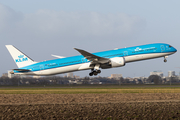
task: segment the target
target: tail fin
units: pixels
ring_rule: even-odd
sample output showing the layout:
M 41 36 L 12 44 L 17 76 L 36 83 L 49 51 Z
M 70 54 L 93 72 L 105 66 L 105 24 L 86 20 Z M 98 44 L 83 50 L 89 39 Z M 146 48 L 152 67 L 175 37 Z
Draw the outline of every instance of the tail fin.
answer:
M 13 46 L 11 45 L 6 45 L 6 47 L 10 53 L 15 62 L 19 68 L 24 67 L 35 63 L 37 62 L 35 62 L 30 58 L 22 52 Z

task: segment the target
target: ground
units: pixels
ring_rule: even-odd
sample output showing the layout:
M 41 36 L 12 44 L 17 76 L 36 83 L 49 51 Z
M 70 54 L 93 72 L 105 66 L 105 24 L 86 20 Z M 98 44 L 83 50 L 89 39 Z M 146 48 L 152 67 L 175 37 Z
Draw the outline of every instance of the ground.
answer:
M 109 93 L 93 94 L 89 93 L 85 94 L 79 93 L 81 94 L 0 94 L 0 118 L 3 120 L 12 120 L 10 119 L 16 120 L 23 119 L 21 120 L 34 119 L 48 119 L 46 120 L 52 119 L 79 120 L 83 119 L 88 120 L 96 119 L 100 120 L 103 119 L 107 120 L 112 119 L 112 120 L 117 119 L 122 119 L 126 120 L 131 119 L 159 119 L 163 120 L 174 119 L 180 119 L 180 93 Z

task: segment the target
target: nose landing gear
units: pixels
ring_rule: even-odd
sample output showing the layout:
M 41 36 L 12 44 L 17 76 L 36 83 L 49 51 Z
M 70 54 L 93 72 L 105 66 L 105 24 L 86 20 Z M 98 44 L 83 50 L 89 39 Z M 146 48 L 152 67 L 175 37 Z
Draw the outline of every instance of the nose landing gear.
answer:
M 164 62 L 167 62 L 167 59 L 165 59 L 169 56 L 164 56 Z

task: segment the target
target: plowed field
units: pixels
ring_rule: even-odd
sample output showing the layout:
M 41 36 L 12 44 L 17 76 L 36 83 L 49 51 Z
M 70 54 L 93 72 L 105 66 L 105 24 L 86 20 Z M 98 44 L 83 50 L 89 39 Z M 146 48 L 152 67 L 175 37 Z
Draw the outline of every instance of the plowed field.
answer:
M 56 119 L 63 120 L 61 119 L 71 120 L 76 119 L 74 120 L 89 119 L 87 120 L 96 119 L 100 119 L 98 120 L 105 119 L 145 119 L 159 119 L 163 120 L 174 119 L 180 119 L 180 93 L 121 93 L 123 94 L 117 93 L 110 93 L 106 94 L 102 93 L 103 94 L 0 94 L 0 118 L 4 120 L 8 120 L 12 119 L 15 120 L 40 119 Z

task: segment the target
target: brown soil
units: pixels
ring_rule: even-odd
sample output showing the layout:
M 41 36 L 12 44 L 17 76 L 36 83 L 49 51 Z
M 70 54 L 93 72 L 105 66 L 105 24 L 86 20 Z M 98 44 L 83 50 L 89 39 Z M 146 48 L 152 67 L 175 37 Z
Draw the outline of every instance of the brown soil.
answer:
M 99 102 L 97 103 L 112 102 L 110 103 L 119 102 L 125 102 L 130 101 L 128 102 L 141 101 L 160 101 L 158 100 L 165 101 L 175 101 L 179 100 L 180 102 L 180 93 L 131 93 L 133 94 L 127 93 L 129 94 L 0 94 L 0 102 L 1 106 L 3 104 L 58 104 L 77 103 L 89 103 L 94 102 L 92 103 Z
M 134 93 L 132 94 L 0 94 L 0 119 L 6 120 L 13 119 L 17 120 L 22 119 L 26 120 L 29 119 L 48 119 L 46 120 L 53 119 L 76 119 L 74 120 L 81 119 L 114 119 L 164 119 L 180 119 L 180 93 L 157 93 L 153 94 L 148 93 L 144 93 L 138 94 Z

